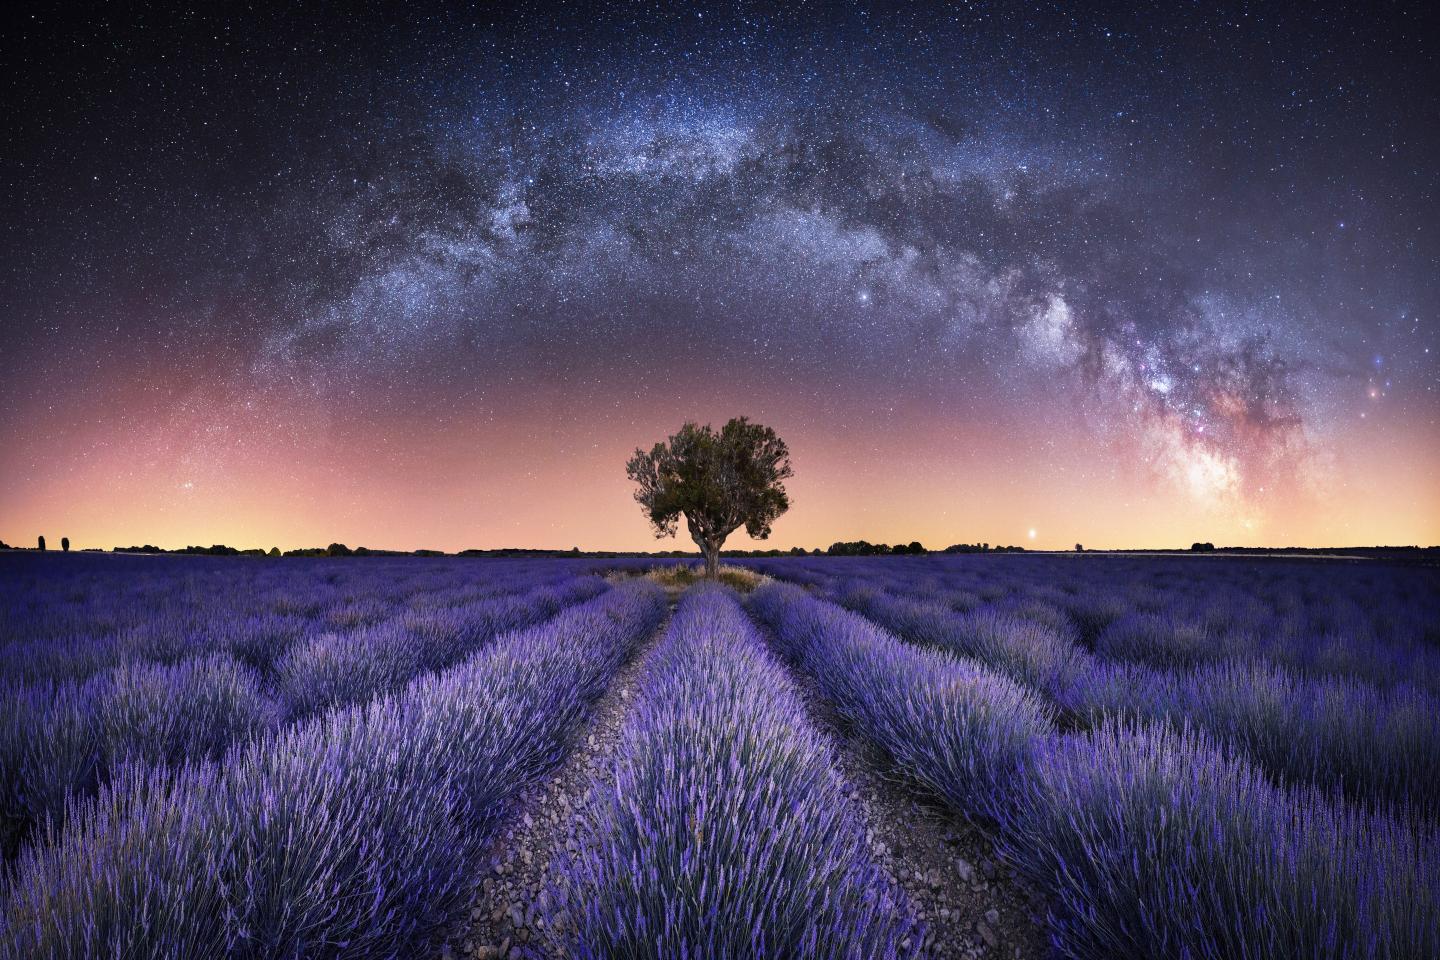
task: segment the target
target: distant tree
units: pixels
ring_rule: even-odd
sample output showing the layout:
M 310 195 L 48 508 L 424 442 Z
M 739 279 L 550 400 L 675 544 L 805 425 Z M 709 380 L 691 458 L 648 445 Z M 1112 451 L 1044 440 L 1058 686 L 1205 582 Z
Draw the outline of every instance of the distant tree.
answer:
M 70 542 L 68 537 L 62 537 L 61 544 L 63 552 L 68 552 L 70 548 Z
M 281 556 L 281 553 L 278 547 L 272 546 L 268 552 L 268 556 L 273 558 L 277 558 Z
M 687 421 L 677 433 L 647 452 L 638 448 L 626 466 L 627 476 L 639 486 L 634 498 L 646 513 L 657 538 L 675 535 L 681 515 L 685 517 L 689 532 L 705 558 L 706 578 L 717 579 L 719 551 L 728 536 L 743 525 L 753 539 L 767 539 L 774 521 L 789 508 L 789 498 L 782 482 L 793 475 L 786 444 L 772 429 L 740 417 L 729 420 L 719 431 Z
M 926 549 L 919 541 L 911 541 L 909 544 L 907 549 L 909 554 L 916 555 L 922 555 L 927 553 Z
M 333 557 L 342 557 L 352 555 L 352 551 L 346 546 L 340 543 L 331 543 L 324 552 L 326 556 Z
M 41 534 L 38 538 L 38 550 L 42 551 L 46 551 L 46 538 Z
M 1216 549 L 1212 542 L 1196 542 L 1191 545 L 1190 550 L 1193 552 L 1212 552 Z
M 1084 549 L 1083 545 L 1078 542 L 1075 546 L 1075 551 L 1078 553 L 1083 553 Z
M 884 543 L 874 544 L 864 540 L 846 542 L 842 541 L 834 543 L 824 552 L 829 556 L 857 556 L 904 555 L 917 552 L 924 553 L 924 547 L 917 542 L 908 545 L 898 544 L 893 547 Z

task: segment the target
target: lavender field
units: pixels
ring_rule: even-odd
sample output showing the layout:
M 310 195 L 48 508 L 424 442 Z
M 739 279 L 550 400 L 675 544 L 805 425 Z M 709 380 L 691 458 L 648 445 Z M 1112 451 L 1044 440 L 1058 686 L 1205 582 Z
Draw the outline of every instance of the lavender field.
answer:
M 1382 563 L 1219 557 L 1028 556 L 800 558 L 739 561 L 722 583 L 687 586 L 649 561 L 377 557 L 338 559 L 1 555 L 0 569 L 0 957 L 731 957 L 1422 958 L 1440 956 L 1440 571 Z

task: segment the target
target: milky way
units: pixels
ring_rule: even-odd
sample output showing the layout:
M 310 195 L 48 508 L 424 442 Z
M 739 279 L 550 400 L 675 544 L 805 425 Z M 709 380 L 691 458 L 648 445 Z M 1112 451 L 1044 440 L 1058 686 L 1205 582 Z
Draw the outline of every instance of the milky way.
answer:
M 593 426 L 616 451 L 648 440 L 649 413 L 707 417 L 727 382 L 788 427 L 803 478 L 804 452 L 899 437 L 920 483 L 962 497 L 986 483 L 984 449 L 1003 461 L 990 486 L 1030 471 L 1060 476 L 1069 510 L 1115 492 L 1194 517 L 1235 540 L 1434 539 L 1440 518 L 1423 480 L 1440 446 L 1440 334 L 1437 325 L 1437 107 L 1422 23 L 1403 14 L 1313 13 L 1294 20 L 1231 12 L 1084 17 L 1043 6 L 897 14 L 818 8 L 776 18 L 754 8 L 535 12 L 535 7 L 476 19 L 441 12 L 400 23 L 377 17 L 62 23 L 23 19 L 13 33 L 8 84 L 26 106 L 5 147 L 6 261 L 0 534 L 17 538 L 58 509 L 46 489 L 103 488 L 116 472 L 176 517 L 174 535 L 204 538 L 200 513 L 233 510 L 245 470 L 266 464 L 275 512 L 304 512 L 325 472 L 297 474 L 297 458 L 346 474 L 337 513 L 359 537 L 394 535 L 355 520 L 377 494 L 353 476 L 356 449 L 384 470 L 425 470 L 456 510 L 473 507 L 456 485 L 531 447 L 541 474 L 571 449 L 543 439 Z M 1006 502 L 1008 486 L 986 501 L 985 519 L 903 520 L 814 515 L 807 529 L 891 539 L 1027 529 L 1039 508 Z M 475 537 L 551 540 L 555 530 L 475 528 Z M 1143 542 L 1075 521 L 1056 537 Z M 447 536 L 429 513 L 416 534 Z

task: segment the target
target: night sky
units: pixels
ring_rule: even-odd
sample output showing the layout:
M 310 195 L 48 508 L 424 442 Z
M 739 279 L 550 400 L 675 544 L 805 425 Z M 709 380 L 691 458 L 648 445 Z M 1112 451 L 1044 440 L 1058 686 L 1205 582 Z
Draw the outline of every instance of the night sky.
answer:
M 895 12 L 817 5 L 658 5 L 382 13 L 348 5 L 302 13 L 171 16 L 120 8 L 82 23 L 55 4 L 6 12 L 0 130 L 0 539 L 16 545 L 68 535 L 77 547 L 139 543 L 280 546 L 647 548 L 655 544 L 623 474 L 625 458 L 691 419 L 718 422 L 742 413 L 777 428 L 794 455 L 793 505 L 768 545 L 820 547 L 834 540 L 1015 543 L 1035 546 L 1440 543 L 1440 114 L 1432 14 L 1393 5 L 1281 14 L 1263 5 L 1163 4 L 1144 14 L 985 4 Z

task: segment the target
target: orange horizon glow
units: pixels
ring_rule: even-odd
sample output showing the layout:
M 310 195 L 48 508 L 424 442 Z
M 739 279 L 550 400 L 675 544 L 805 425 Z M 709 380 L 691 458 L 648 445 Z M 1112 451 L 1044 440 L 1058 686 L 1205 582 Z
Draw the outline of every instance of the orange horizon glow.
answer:
M 701 392 L 712 401 L 695 405 L 678 387 L 662 404 L 653 397 L 589 408 L 595 416 L 558 415 L 559 399 L 541 396 L 501 417 L 424 421 L 393 418 L 346 426 L 292 415 L 292 431 L 282 443 L 247 425 L 245 414 L 229 408 L 208 411 L 203 422 L 187 425 L 157 417 L 94 418 L 87 427 L 44 430 L 46 442 L 0 460 L 6 479 L 0 501 L 0 541 L 30 547 L 42 533 L 53 549 L 67 535 L 74 550 L 152 544 L 168 549 L 199 545 L 292 549 L 338 542 L 381 550 L 522 548 L 641 551 L 693 549 L 688 537 L 655 540 L 632 496 L 622 465 L 633 449 L 662 439 L 688 418 L 717 423 L 740 411 L 775 427 L 790 445 L 796 475 L 788 485 L 793 505 L 767 542 L 752 541 L 738 530 L 726 548 L 823 548 L 836 541 L 919 542 L 930 548 L 981 542 L 1046 550 L 1186 547 L 1199 539 L 1230 546 L 1323 547 L 1440 543 L 1440 506 L 1430 479 L 1440 474 L 1440 452 L 1423 437 L 1372 434 L 1359 427 L 1332 437 L 1330 458 L 1265 500 L 1210 500 L 1171 464 L 1147 463 L 1134 445 L 1100 441 L 1067 417 L 1059 399 L 1036 421 L 995 408 L 957 416 L 919 402 L 882 424 L 862 423 L 865 413 L 803 396 L 767 396 L 734 383 Z

